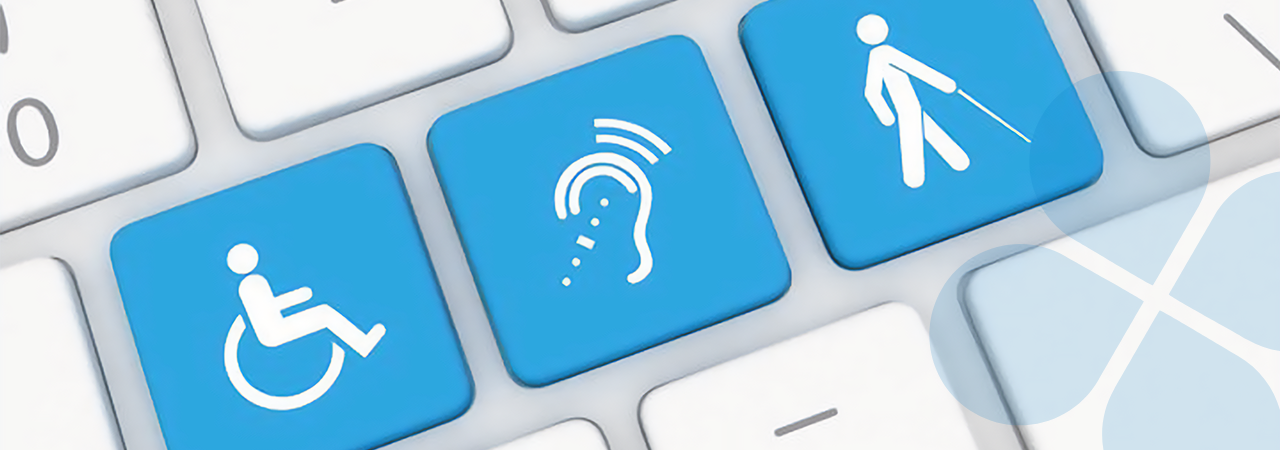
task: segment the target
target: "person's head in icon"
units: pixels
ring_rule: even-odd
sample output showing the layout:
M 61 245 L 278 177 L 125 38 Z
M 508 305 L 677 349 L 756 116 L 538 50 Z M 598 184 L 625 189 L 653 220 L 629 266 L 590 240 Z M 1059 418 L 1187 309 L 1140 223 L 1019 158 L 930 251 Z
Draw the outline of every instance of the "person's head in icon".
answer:
M 881 44 L 886 40 L 889 30 L 887 23 L 882 17 L 875 14 L 868 14 L 859 20 L 856 27 L 856 31 L 859 38 L 865 43 L 873 46 Z
M 259 255 L 255 248 L 248 244 L 242 243 L 235 246 L 228 252 L 227 261 L 228 267 L 234 272 L 241 275 L 247 275 L 255 269 L 259 261 Z

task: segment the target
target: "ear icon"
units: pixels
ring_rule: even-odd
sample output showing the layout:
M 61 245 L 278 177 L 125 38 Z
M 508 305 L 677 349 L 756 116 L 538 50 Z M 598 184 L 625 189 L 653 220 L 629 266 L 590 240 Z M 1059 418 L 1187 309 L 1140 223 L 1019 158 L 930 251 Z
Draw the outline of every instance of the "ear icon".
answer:
M 9 45 L 7 21 L 2 6 L 0 6 L 0 54 L 4 54 L 7 53 Z
M 566 220 L 570 214 L 577 216 L 581 211 L 581 192 L 586 183 L 596 178 L 611 178 L 624 187 L 629 193 L 638 195 L 640 204 L 633 230 L 633 238 L 640 260 L 638 268 L 626 277 L 629 283 L 636 284 L 645 279 L 651 273 L 654 261 L 647 239 L 647 226 L 652 206 L 652 188 L 646 174 L 639 165 L 621 154 L 610 152 L 601 152 L 585 156 L 572 163 L 561 175 L 555 190 L 555 209 L 559 220 Z M 595 143 L 616 145 L 636 153 L 651 165 L 659 161 L 658 155 L 645 146 L 625 136 L 614 134 L 612 130 L 626 131 L 642 138 L 664 155 L 673 151 L 669 144 L 648 129 L 623 120 L 598 118 L 593 121 L 599 131 Z M 584 235 L 579 235 L 576 243 L 588 250 L 594 249 L 595 241 Z M 567 276 L 562 282 L 567 288 L 572 282 Z M 608 199 L 600 199 L 601 207 L 608 206 Z M 572 264 L 576 267 L 582 262 L 575 257 Z M 599 219 L 591 219 L 592 227 L 599 224 Z

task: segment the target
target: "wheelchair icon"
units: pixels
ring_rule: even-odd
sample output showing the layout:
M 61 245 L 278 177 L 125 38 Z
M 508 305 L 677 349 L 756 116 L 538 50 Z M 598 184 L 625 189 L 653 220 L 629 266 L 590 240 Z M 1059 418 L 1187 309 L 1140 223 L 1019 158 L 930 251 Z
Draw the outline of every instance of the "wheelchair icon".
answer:
M 257 267 L 259 254 L 250 244 L 238 244 L 228 254 L 228 265 L 234 273 L 246 275 L 239 285 L 239 295 L 247 313 L 235 318 L 228 332 L 224 347 L 224 364 L 229 380 L 240 395 L 257 406 L 278 411 L 288 411 L 308 405 L 323 396 L 337 380 L 345 360 L 345 350 L 336 343 L 332 343 L 332 356 L 327 370 L 318 382 L 301 393 L 288 396 L 277 396 L 265 393 L 251 385 L 241 371 L 238 356 L 238 348 L 247 327 L 245 317 L 249 320 L 260 343 L 268 347 L 275 347 L 327 329 L 363 357 L 367 357 L 385 334 L 385 326 L 377 323 L 368 333 L 364 333 L 329 305 L 320 305 L 285 317 L 281 311 L 312 299 L 312 289 L 305 287 L 276 296 L 264 276 L 250 273 Z
M 332 356 L 328 369 L 317 383 L 303 392 L 289 396 L 276 396 L 265 393 L 252 386 L 246 379 L 240 369 L 238 359 L 238 346 L 246 327 L 241 316 L 237 316 L 231 326 L 225 343 L 224 362 L 229 377 L 232 384 L 242 397 L 260 407 L 278 411 L 293 410 L 310 404 L 325 394 L 338 378 L 345 358 L 345 351 L 336 343 L 332 343 Z

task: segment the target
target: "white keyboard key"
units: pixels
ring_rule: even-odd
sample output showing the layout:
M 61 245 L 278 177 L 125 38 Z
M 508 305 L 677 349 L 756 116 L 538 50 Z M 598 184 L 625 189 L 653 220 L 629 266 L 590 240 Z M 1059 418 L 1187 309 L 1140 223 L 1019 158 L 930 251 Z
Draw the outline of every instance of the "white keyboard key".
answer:
M 545 0 L 553 18 L 560 27 L 572 32 L 582 32 L 673 0 Z
M 983 347 L 990 368 L 1027 447 L 1039 450 L 1223 449 L 1280 449 L 1280 329 L 1275 326 L 1280 314 L 1276 285 L 1280 262 L 1280 160 L 1275 160 L 1210 183 L 1204 190 L 1190 191 L 981 268 L 970 274 L 963 295 L 966 313 Z
M 606 442 L 596 425 L 584 419 L 573 419 L 553 426 L 492 449 L 493 450 L 609 450 Z
M 201 0 L 197 1 L 232 109 L 242 131 L 253 139 L 273 139 L 337 117 L 497 60 L 505 54 L 511 43 L 511 30 L 500 0 L 348 0 L 337 2 L 326 0 Z
M 116 423 L 100 378 L 100 371 L 71 276 L 60 262 L 52 259 L 38 259 L 0 270 L 0 410 L 0 449 L 81 450 L 120 449 Z
M 890 303 L 655 389 L 646 396 L 641 407 L 641 420 L 652 450 L 757 449 L 867 449 L 972 450 L 977 449 L 958 403 L 945 388 L 932 363 L 928 338 L 918 315 L 907 306 Z
M 146 0 L 0 0 L 7 40 L 0 54 L 0 137 L 0 231 L 6 231 L 182 170 L 194 156 L 195 144 L 190 124 L 151 2 Z
M 1271 59 L 1280 54 L 1280 2 L 1273 0 L 1171 1 L 1163 0 L 1072 0 L 1084 30 L 1104 72 L 1133 72 L 1158 79 L 1180 93 L 1198 114 L 1209 139 L 1213 140 L 1280 116 L 1280 62 Z M 1135 136 L 1146 152 L 1159 156 L 1174 154 L 1191 148 L 1199 131 L 1188 131 L 1176 124 L 1162 123 L 1171 101 L 1160 95 L 1154 95 L 1149 87 L 1109 81 Z M 1254 46 L 1226 17 L 1227 13 L 1263 47 Z

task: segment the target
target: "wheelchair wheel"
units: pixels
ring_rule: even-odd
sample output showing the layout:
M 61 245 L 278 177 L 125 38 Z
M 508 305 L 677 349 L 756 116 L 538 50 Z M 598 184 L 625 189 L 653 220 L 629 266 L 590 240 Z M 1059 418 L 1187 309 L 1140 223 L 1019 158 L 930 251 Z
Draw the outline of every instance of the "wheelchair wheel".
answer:
M 230 328 L 224 347 L 224 364 L 230 381 L 241 396 L 255 405 L 271 410 L 284 411 L 300 408 L 313 402 L 325 394 L 339 376 L 345 357 L 345 352 L 337 343 L 332 343 L 332 357 L 328 368 L 320 380 L 313 386 L 298 394 L 287 396 L 276 396 L 265 393 L 252 386 L 245 378 L 240 369 L 238 358 L 238 347 L 246 327 L 242 316 L 237 316 Z

